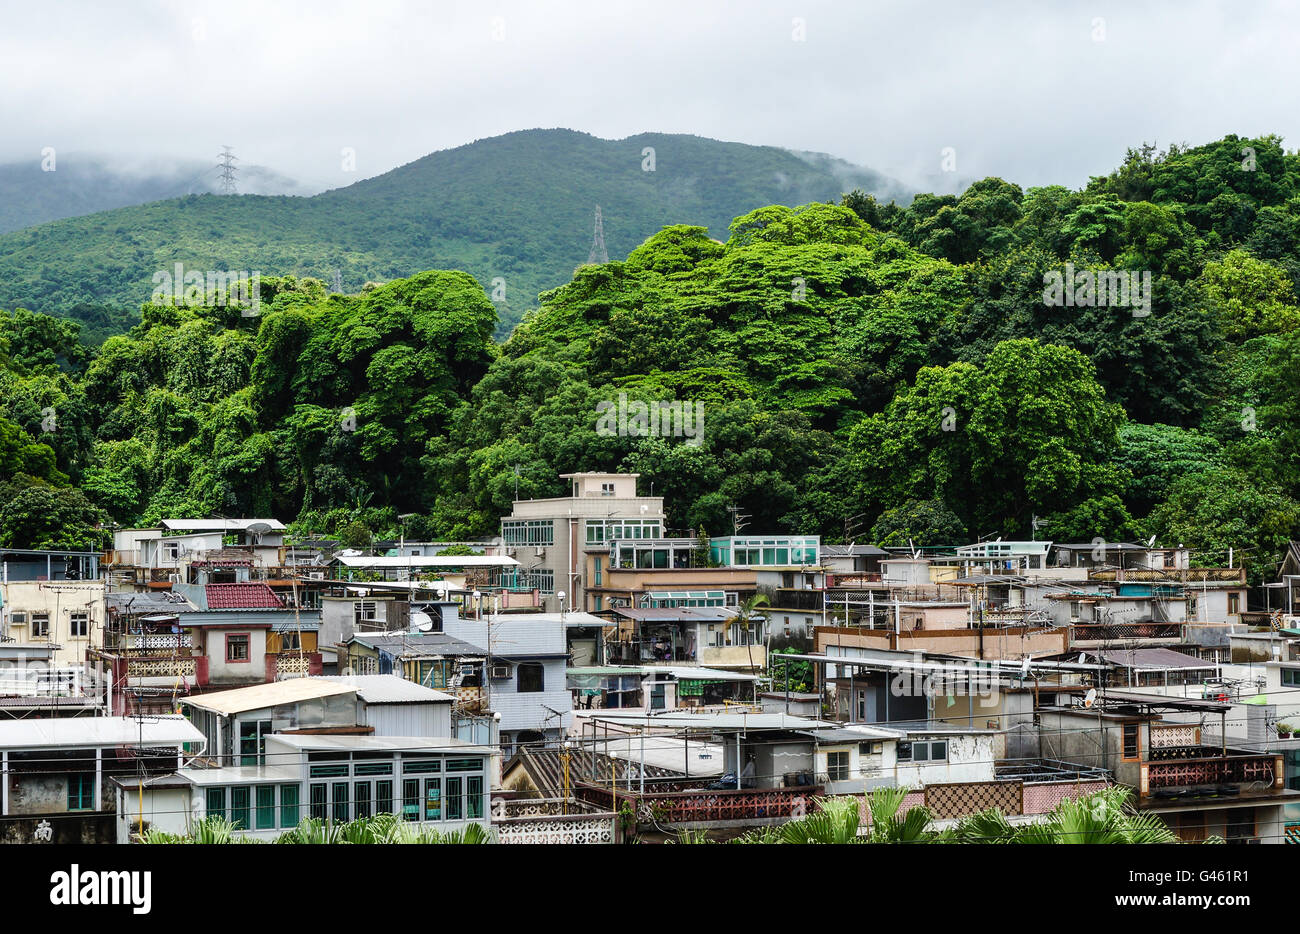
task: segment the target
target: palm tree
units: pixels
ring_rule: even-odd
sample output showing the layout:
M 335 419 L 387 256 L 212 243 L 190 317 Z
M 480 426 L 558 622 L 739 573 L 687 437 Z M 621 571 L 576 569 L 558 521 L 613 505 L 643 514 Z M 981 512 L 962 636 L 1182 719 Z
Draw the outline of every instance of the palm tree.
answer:
M 764 594 L 755 592 L 738 606 L 734 615 L 724 622 L 724 631 L 728 631 L 732 625 L 739 624 L 746 633 L 748 626 L 756 616 L 766 621 L 770 615 L 770 599 Z M 753 669 L 752 644 L 747 638 L 746 645 L 748 651 L 751 671 Z
M 985 811 L 962 820 L 944 837 L 951 842 L 971 842 L 1056 844 L 1095 843 L 1145 844 L 1178 842 L 1176 835 L 1155 814 L 1136 814 L 1129 803 L 1132 791 L 1125 786 L 1115 785 L 1089 796 L 1064 800 L 1041 822 L 1015 826 L 996 810 Z

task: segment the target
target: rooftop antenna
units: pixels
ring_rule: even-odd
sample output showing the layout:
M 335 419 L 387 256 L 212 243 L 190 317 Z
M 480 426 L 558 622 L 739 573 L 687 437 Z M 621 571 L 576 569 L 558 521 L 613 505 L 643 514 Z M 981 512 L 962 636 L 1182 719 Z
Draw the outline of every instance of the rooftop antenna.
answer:
M 588 257 L 587 264 L 602 264 L 610 262 L 604 239 L 602 215 L 600 206 L 596 205 L 595 211 L 594 234 L 592 246 Z
M 221 194 L 226 195 L 237 194 L 236 181 L 237 170 L 233 163 L 239 160 L 234 154 L 231 146 L 225 145 L 222 152 L 218 156 L 219 161 L 217 166 L 221 171 Z

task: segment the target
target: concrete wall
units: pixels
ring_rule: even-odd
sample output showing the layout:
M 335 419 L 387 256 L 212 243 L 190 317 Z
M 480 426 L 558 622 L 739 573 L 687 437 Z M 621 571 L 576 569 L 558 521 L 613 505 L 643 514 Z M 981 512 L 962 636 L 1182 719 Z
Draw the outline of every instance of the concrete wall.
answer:
M 232 625 L 232 629 L 203 628 L 202 633 L 206 646 L 206 654 L 209 659 L 209 683 L 214 684 L 239 684 L 264 683 L 266 674 L 264 657 L 266 650 L 267 629 L 263 628 L 239 628 Z M 226 634 L 247 632 L 249 636 L 249 658 L 248 662 L 230 663 L 226 662 Z
M 4 616 L 8 626 L 8 635 L 20 642 L 46 642 L 58 645 L 53 661 L 55 665 L 85 665 L 89 648 L 102 648 L 105 617 L 105 583 L 99 581 L 14 582 L 4 585 Z M 74 612 L 88 614 L 88 636 L 71 636 L 71 617 Z M 33 637 L 32 616 L 37 613 L 49 614 L 48 636 Z M 14 612 L 26 613 L 26 623 L 14 624 L 12 620 Z
M 51 819 L 36 817 L 0 818 L 0 845 L 13 843 L 32 844 L 47 842 L 57 844 L 110 844 L 116 841 L 115 817 L 110 813 L 87 813 L 74 819 L 64 817 Z M 48 841 L 44 841 L 36 835 L 43 824 L 47 825 L 52 838 Z

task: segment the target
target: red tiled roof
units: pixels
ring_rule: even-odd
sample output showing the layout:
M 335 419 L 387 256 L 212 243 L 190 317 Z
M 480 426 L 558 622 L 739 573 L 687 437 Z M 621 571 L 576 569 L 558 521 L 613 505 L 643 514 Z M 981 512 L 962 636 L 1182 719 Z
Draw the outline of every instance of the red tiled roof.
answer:
M 208 610 L 233 609 L 259 609 L 283 607 L 283 603 L 270 587 L 264 583 L 255 582 L 210 584 L 205 585 L 207 605 Z

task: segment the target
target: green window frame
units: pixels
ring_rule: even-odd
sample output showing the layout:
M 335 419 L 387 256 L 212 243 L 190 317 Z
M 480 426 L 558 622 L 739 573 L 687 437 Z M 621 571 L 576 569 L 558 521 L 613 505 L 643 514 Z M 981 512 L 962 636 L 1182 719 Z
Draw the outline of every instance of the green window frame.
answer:
M 376 795 L 376 814 L 393 812 L 393 780 L 380 780 L 375 783 Z
M 359 820 L 371 816 L 371 782 L 367 781 L 355 782 L 353 790 L 355 818 Z
M 94 810 L 94 793 L 95 777 L 94 773 L 71 773 L 68 777 L 67 810 Z
M 349 818 L 349 782 L 335 782 L 332 786 L 332 819 L 339 822 L 347 822 Z
M 230 791 L 230 819 L 237 829 L 249 829 L 251 825 L 251 817 L 252 795 L 251 786 L 231 786 Z
M 405 779 L 403 783 L 403 803 L 402 816 L 407 821 L 418 821 L 420 817 L 421 802 L 420 797 L 420 781 L 416 779 Z
M 429 778 L 424 780 L 424 813 L 423 820 L 428 821 L 442 821 L 442 801 L 441 778 Z
M 280 786 L 280 826 L 286 828 L 296 827 L 299 822 L 299 812 L 300 786 L 296 784 L 285 784 Z
M 324 783 L 312 783 L 308 792 L 310 796 L 309 809 L 310 816 L 314 819 L 323 821 L 328 818 L 328 786 Z
M 258 785 L 256 789 L 256 828 L 259 830 L 276 829 L 276 789 L 274 785 Z
M 211 787 L 206 790 L 206 817 L 226 817 L 226 789 L 222 787 Z
M 449 777 L 445 778 L 445 815 L 444 819 L 450 821 L 461 820 L 464 812 L 464 780 L 462 776 Z
M 484 781 L 483 776 L 466 776 L 467 785 L 466 800 L 466 817 L 470 819 L 481 819 L 484 815 Z

